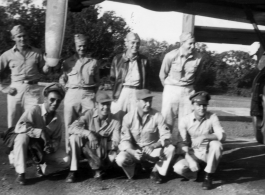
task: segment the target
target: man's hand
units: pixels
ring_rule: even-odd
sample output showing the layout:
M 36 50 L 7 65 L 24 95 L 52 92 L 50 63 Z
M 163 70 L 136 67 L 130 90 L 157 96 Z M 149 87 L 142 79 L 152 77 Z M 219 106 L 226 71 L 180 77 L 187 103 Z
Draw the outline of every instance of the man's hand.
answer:
M 45 74 L 47 74 L 49 72 L 50 68 L 48 65 L 49 64 L 45 64 L 42 69 Z
M 195 160 L 191 158 L 191 160 L 190 158 L 188 162 L 190 170 L 193 172 L 195 172 L 199 170 L 199 165 Z
M 118 148 L 119 142 L 113 141 L 112 140 L 111 150 L 117 150 Z
M 52 144 L 48 144 L 44 149 L 44 151 L 47 155 L 48 154 L 54 153 L 54 148 L 50 145 Z
M 143 147 L 143 148 L 142 152 L 147 154 L 150 155 L 154 149 L 155 148 L 151 145 L 147 146 Z
M 169 139 L 165 139 L 162 143 L 163 148 L 164 147 L 168 147 L 170 144 L 171 143 Z
M 199 148 L 203 141 L 204 141 L 205 137 L 203 135 L 201 136 L 200 136 L 196 138 L 191 142 L 193 142 L 193 146 L 196 148 Z
M 141 152 L 138 148 L 137 150 L 133 150 L 133 154 L 136 159 L 140 161 L 142 159 L 143 155 L 142 150 Z
M 92 149 L 97 149 L 99 145 L 98 142 L 98 140 L 96 136 L 92 131 L 88 136 L 89 143 L 89 147 Z

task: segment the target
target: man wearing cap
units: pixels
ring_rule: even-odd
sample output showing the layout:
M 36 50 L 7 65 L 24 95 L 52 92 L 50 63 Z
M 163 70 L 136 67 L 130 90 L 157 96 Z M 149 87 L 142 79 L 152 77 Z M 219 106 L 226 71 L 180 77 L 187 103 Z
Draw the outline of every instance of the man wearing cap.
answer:
M 124 116 L 123 121 L 121 133 L 121 141 L 119 146 L 120 152 L 116 159 L 117 164 L 122 167 L 128 178 L 131 179 L 133 178 L 135 170 L 135 163 L 141 163 L 147 161 L 151 163 L 156 163 L 152 170 L 150 177 L 152 179 L 157 183 L 161 183 L 162 181 L 160 175 L 166 176 L 168 168 L 175 151 L 175 147 L 172 145 L 170 145 L 171 134 L 169 129 L 165 123 L 163 117 L 160 113 L 156 111 L 151 108 L 152 100 L 153 96 L 150 91 L 146 89 L 136 90 L 136 96 L 137 100 L 136 109 L 132 110 Z
M 68 130 L 69 126 L 83 113 L 88 109 L 94 108 L 95 104 L 94 100 L 97 89 L 99 82 L 99 72 L 98 61 L 87 54 L 87 46 L 86 39 L 85 35 L 81 34 L 76 34 L 74 37 L 76 53 L 72 56 L 64 61 L 62 66 L 63 70 L 63 74 L 60 78 L 60 83 L 64 85 L 68 89 L 66 95 L 64 102 L 64 118 L 66 133 L 66 150 L 69 151 L 68 140 L 69 135 Z
M 119 121 L 115 119 L 113 115 L 110 112 L 110 107 L 112 99 L 108 96 L 106 92 L 102 91 L 98 91 L 96 97 L 97 107 L 93 109 L 89 110 L 69 127 L 69 141 L 70 145 L 71 161 L 70 172 L 65 182 L 71 183 L 76 181 L 77 174 L 78 168 L 78 161 L 83 155 L 87 159 L 89 164 L 91 168 L 95 173 L 94 178 L 98 179 L 102 179 L 104 172 L 112 163 L 116 157 L 117 154 L 118 144 L 120 140 L 120 129 L 121 127 Z
M 8 128 L 15 126 L 22 113 L 29 108 L 34 105 L 38 104 L 40 99 L 40 89 L 37 84 L 41 76 L 41 73 L 48 73 L 49 69 L 49 65 L 45 65 L 42 54 L 40 50 L 33 47 L 29 46 L 27 33 L 22 25 L 18 25 L 13 27 L 11 31 L 12 38 L 15 42 L 15 46 L 9 50 L 3 53 L 0 58 L 0 76 L 6 72 L 11 71 L 11 85 L 2 91 L 8 93 L 7 99 L 8 115 Z
M 191 104 L 188 99 L 191 94 L 194 94 L 194 89 L 193 85 L 195 84 L 198 77 L 202 68 L 201 63 L 202 55 L 195 50 L 195 39 L 191 33 L 183 33 L 180 37 L 180 48 L 174 50 L 165 55 L 160 71 L 159 77 L 164 87 L 162 103 L 162 114 L 165 118 L 166 123 L 172 131 L 173 136 L 177 134 L 177 130 L 173 130 L 176 118 L 178 117 L 178 123 L 182 117 L 191 112 Z
M 26 183 L 25 176 L 26 167 L 27 151 L 30 144 L 32 140 L 43 142 L 44 161 L 45 163 L 40 165 L 41 170 L 37 169 L 37 173 L 47 175 L 53 172 L 65 169 L 69 166 L 70 161 L 67 155 L 63 150 L 59 149 L 61 141 L 62 135 L 62 121 L 59 115 L 56 111 L 64 97 L 65 93 L 61 85 L 57 83 L 53 83 L 44 88 L 43 93 L 44 99 L 44 103 L 33 106 L 29 109 L 25 111 L 19 120 L 15 128 L 15 133 L 17 133 L 14 143 L 14 163 L 15 169 L 18 174 L 17 181 L 18 183 L 23 185 Z
M 148 78 L 149 64 L 147 58 L 139 53 L 140 41 L 140 37 L 135 33 L 130 32 L 126 36 L 125 41 L 126 51 L 123 53 L 115 56 L 112 62 L 111 68 L 110 79 L 114 82 L 113 91 L 113 97 L 114 101 L 112 103 L 111 107 L 111 111 L 121 122 L 125 113 L 131 110 L 131 108 L 135 107 L 136 102 L 135 91 L 137 89 L 142 89 L 148 87 Z
M 207 112 L 207 106 L 210 99 L 210 95 L 206 92 L 200 91 L 191 96 L 190 97 L 194 111 L 188 115 L 182 118 L 179 125 L 179 131 L 183 141 L 179 144 L 184 154 L 184 157 L 179 157 L 178 161 L 174 166 L 174 171 L 179 174 L 189 179 L 196 179 L 198 170 L 200 169 L 199 162 L 206 162 L 204 181 L 201 187 L 206 190 L 211 189 L 212 185 L 212 175 L 215 171 L 222 156 L 222 143 L 220 143 L 226 139 L 226 135 L 223 129 L 220 124 L 218 117 L 214 114 L 210 112 Z

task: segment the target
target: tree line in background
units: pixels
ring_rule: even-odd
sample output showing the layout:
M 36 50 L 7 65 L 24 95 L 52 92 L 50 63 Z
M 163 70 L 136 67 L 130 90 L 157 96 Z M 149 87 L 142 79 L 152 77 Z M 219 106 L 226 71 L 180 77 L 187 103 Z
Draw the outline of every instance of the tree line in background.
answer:
M 88 51 L 96 58 L 100 60 L 102 65 L 100 70 L 103 83 L 108 83 L 110 63 L 113 57 L 118 53 L 124 51 L 124 37 L 130 30 L 123 18 L 116 16 L 114 12 L 106 12 L 99 18 L 100 7 L 92 6 L 80 12 L 74 13 L 69 11 L 62 54 L 62 59 L 69 57 L 74 53 L 74 42 L 73 35 L 77 33 L 84 33 L 88 38 Z M 229 51 L 218 54 L 207 50 L 207 45 L 197 43 L 196 48 L 204 55 L 203 62 L 204 66 L 203 71 L 195 87 L 199 90 L 206 90 L 212 93 L 226 93 L 246 96 L 250 96 L 251 86 L 254 78 L 258 72 L 256 68 L 256 61 L 251 58 L 248 53 L 241 51 Z M 23 25 L 28 30 L 31 45 L 35 47 L 40 48 L 44 51 L 45 17 L 45 6 L 46 2 L 45 0 L 42 8 L 32 4 L 32 0 L 14 0 L 11 2 L 7 2 L 7 7 L 0 6 L 0 54 L 12 47 L 14 43 L 11 39 L 10 35 L 10 31 L 13 26 L 19 24 Z M 165 54 L 172 50 L 180 47 L 180 43 L 170 44 L 152 39 L 141 41 L 140 51 L 150 59 L 151 71 L 152 78 L 150 82 L 152 90 L 159 91 L 163 90 L 159 77 L 159 71 Z M 61 73 L 60 65 L 53 69 L 53 74 L 43 79 L 46 81 L 57 81 Z

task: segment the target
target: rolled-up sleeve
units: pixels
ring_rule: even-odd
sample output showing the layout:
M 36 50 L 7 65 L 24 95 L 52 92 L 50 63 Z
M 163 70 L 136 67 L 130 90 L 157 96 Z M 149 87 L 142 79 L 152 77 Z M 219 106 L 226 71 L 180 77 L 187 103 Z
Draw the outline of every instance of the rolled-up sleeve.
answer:
M 211 117 L 211 121 L 213 129 L 213 134 L 215 134 L 218 140 L 223 142 L 223 140 L 224 142 L 226 138 L 226 134 L 222 127 L 218 118 L 216 114 L 212 114 Z
M 87 115 L 88 112 L 86 112 L 86 114 L 82 116 L 77 120 L 73 122 L 70 126 L 68 130 L 70 135 L 77 135 L 83 137 L 89 136 L 87 135 L 91 133 L 91 132 L 92 131 L 88 130 L 87 119 L 88 116 Z

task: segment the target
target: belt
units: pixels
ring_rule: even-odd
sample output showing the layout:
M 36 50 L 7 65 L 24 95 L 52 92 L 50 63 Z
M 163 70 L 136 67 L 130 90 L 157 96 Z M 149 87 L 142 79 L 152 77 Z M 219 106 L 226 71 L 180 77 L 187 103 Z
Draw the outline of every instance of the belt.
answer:
M 31 85 L 38 84 L 39 81 L 37 80 L 30 81 L 28 80 L 23 80 L 21 81 L 15 81 L 17 82 L 21 82 L 22 83 Z
M 139 86 L 134 86 L 124 85 L 125 88 L 137 89 L 141 89 L 140 88 Z
M 77 86 L 75 87 L 70 87 L 70 89 L 78 89 L 89 90 L 93 91 L 91 90 L 95 91 L 96 89 L 96 87 L 95 86 L 91 87 L 87 87 Z

